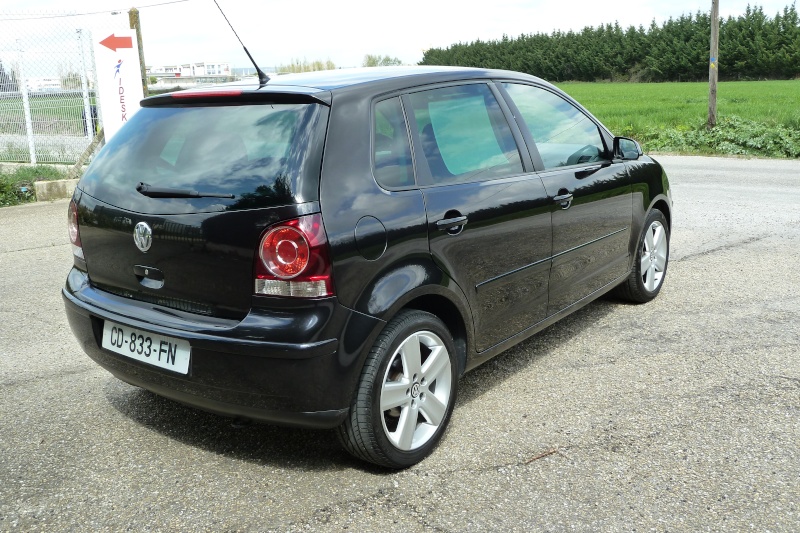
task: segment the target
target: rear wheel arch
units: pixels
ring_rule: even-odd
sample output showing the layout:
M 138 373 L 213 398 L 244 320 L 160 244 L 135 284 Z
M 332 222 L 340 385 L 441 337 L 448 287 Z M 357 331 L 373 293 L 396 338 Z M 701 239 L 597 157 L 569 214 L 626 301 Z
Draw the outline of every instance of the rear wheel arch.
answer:
M 413 309 L 427 312 L 439 318 L 447 328 L 451 335 L 456 348 L 458 363 L 458 375 L 463 374 L 466 366 L 468 347 L 472 345 L 471 330 L 467 326 L 467 321 L 462 312 L 452 301 L 442 295 L 428 294 L 416 298 L 406 303 L 402 309 Z
M 461 375 L 466 367 L 466 361 L 470 348 L 474 345 L 472 313 L 466 296 L 458 285 L 430 259 L 397 266 L 388 270 L 367 286 L 358 300 L 355 310 L 383 321 L 382 327 L 376 329 L 371 335 L 370 341 L 374 341 L 384 326 L 405 309 L 413 309 L 427 312 L 440 319 L 451 333 L 458 353 L 458 374 Z M 366 357 L 366 350 L 362 355 L 361 366 Z

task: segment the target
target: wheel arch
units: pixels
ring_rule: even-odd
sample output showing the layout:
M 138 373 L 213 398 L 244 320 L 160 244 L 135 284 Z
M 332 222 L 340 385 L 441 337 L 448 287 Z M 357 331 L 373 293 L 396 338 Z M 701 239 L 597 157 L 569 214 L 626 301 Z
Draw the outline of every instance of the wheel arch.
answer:
M 663 213 L 667 221 L 668 229 L 671 234 L 672 228 L 672 215 L 670 206 L 666 198 L 665 199 L 663 196 L 656 199 L 651 206 L 650 209 L 657 209 Z
M 471 334 L 461 310 L 450 299 L 438 294 L 421 295 L 406 303 L 398 312 L 403 309 L 412 309 L 427 312 L 437 317 L 443 322 L 453 338 L 457 353 L 458 371 L 459 376 L 465 372 L 468 348 L 471 343 Z
M 671 201 L 670 197 L 661 193 L 650 200 L 649 203 L 644 203 L 641 208 L 635 209 L 631 229 L 629 247 L 629 255 L 630 259 L 629 266 L 629 271 L 633 269 L 640 238 L 645 228 L 645 221 L 648 215 L 653 209 L 657 209 L 663 213 L 666 220 L 670 236 L 672 232 L 672 224 Z
M 356 311 L 376 318 L 382 321 L 381 326 L 374 329 L 370 337 L 370 346 L 385 325 L 404 309 L 415 309 L 428 312 L 442 320 L 450 332 L 457 347 L 459 364 L 459 376 L 464 371 L 470 347 L 474 346 L 474 335 L 471 309 L 466 296 L 456 282 L 450 277 L 429 256 L 423 260 L 417 259 L 393 265 L 378 276 L 364 288 L 355 306 Z M 361 353 L 362 363 L 365 356 Z

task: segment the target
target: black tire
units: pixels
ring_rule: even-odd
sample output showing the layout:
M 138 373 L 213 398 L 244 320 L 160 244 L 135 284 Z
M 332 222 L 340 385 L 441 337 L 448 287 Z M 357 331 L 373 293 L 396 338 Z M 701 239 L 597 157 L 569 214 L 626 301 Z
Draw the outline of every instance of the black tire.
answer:
M 457 362 L 454 342 L 445 325 L 435 315 L 417 310 L 404 310 L 389 322 L 376 340 L 367 357 L 362 373 L 358 389 L 347 418 L 337 431 L 340 442 L 347 451 L 358 458 L 386 467 L 398 469 L 414 465 L 431 453 L 443 435 L 454 407 L 457 391 Z M 381 403 L 385 392 L 386 396 L 383 409 Z M 416 357 L 413 346 L 417 346 Z
M 647 303 L 656 297 L 662 288 L 666 275 L 669 258 L 669 246 L 670 234 L 668 225 L 665 217 L 661 211 L 654 209 L 648 213 L 639 240 L 632 270 L 628 278 L 616 290 L 615 294 L 622 299 L 637 303 Z M 652 267 L 643 271 L 643 264 Z

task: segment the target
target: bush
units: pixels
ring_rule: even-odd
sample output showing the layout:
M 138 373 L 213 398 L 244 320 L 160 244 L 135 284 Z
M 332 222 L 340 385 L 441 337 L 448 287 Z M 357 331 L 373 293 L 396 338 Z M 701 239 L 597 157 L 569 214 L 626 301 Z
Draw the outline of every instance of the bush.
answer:
M 663 151 L 685 153 L 692 153 L 790 158 L 800 158 L 800 131 L 779 124 L 773 125 L 747 120 L 734 116 L 720 118 L 715 129 L 708 130 L 704 124 L 699 124 L 694 128 L 685 130 L 670 129 L 649 132 L 641 136 L 642 141 L 650 151 Z
M 0 207 L 15 205 L 35 201 L 36 199 L 33 183 L 37 181 L 64 179 L 64 173 L 57 168 L 45 165 L 38 165 L 36 166 L 20 166 L 11 171 L 4 171 L 0 172 Z
M 23 182 L 18 182 L 6 176 L 0 176 L 0 206 L 4 207 L 29 202 L 35 200 L 35 193 L 31 183 Z

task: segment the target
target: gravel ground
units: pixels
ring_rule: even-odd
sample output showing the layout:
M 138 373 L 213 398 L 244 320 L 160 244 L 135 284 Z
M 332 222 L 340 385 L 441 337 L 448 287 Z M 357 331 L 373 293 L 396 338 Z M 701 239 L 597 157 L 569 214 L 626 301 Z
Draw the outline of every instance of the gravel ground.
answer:
M 72 260 L 66 238 L 66 201 L 0 209 L 0 457 L 0 530 L 46 530 L 405 531 L 744 531 L 800 531 L 800 283 L 800 162 L 661 156 L 671 179 L 675 202 L 672 260 L 664 289 L 657 300 L 641 307 L 605 300 L 595 302 L 464 377 L 451 426 L 438 449 L 424 462 L 403 472 L 387 472 L 359 463 L 340 450 L 334 434 L 258 425 L 238 426 L 228 420 L 184 407 L 118 381 L 90 361 L 75 343 L 64 316 L 60 290 Z

